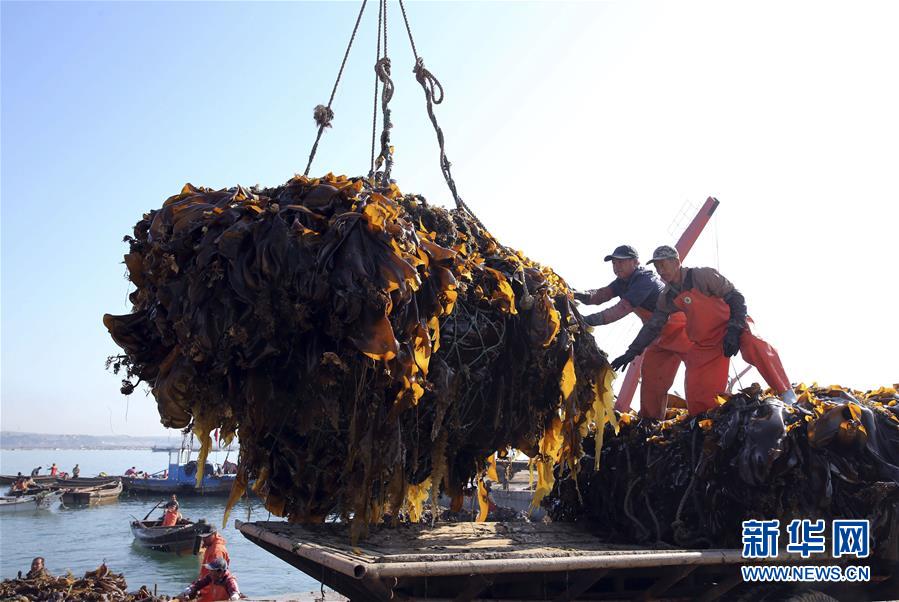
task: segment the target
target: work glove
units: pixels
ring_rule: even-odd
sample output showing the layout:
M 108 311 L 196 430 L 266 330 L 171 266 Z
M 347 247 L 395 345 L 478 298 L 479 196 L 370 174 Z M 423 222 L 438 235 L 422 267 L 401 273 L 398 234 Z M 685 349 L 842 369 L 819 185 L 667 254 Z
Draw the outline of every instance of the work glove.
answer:
M 726 357 L 733 357 L 738 353 L 740 346 L 740 337 L 743 330 L 737 327 L 729 326 L 725 335 L 723 343 L 723 352 Z
M 621 370 L 631 362 L 634 360 L 635 356 L 629 351 L 628 351 L 612 361 L 611 364 L 611 368 L 616 371 Z
M 592 296 L 592 291 L 585 292 L 575 291 L 574 294 L 574 299 L 582 303 L 589 304 Z
M 599 326 L 605 324 L 605 320 L 603 318 L 602 312 L 598 312 L 587 316 L 584 319 L 587 324 L 591 326 Z

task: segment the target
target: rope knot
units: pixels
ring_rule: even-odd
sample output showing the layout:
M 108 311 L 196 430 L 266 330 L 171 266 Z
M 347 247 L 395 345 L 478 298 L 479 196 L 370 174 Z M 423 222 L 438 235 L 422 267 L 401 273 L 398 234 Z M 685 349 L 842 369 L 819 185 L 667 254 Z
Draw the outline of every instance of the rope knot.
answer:
M 424 65 L 423 58 L 418 56 L 413 70 L 417 80 L 425 89 L 430 96 L 434 104 L 440 104 L 444 98 L 444 91 L 439 81 Z
M 387 57 L 383 57 L 378 59 L 375 65 L 375 71 L 378 78 L 384 86 L 382 93 L 382 104 L 389 102 L 392 98 L 394 91 L 394 85 L 391 78 L 391 60 Z
M 320 128 L 331 127 L 331 122 L 334 117 L 334 112 L 329 106 L 321 105 L 317 105 L 314 110 L 314 119 L 316 123 Z

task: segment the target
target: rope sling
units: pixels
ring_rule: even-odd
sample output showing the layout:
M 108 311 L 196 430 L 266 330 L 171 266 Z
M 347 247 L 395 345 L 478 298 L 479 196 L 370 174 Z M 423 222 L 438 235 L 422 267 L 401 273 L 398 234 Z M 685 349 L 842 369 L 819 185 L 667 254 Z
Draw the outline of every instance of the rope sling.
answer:
M 387 0 L 378 0 L 379 8 L 378 14 L 374 90 L 370 169 L 367 177 L 385 187 L 390 186 L 393 163 L 393 148 L 390 144 L 390 131 L 393 127 L 389 105 L 394 93 L 394 86 L 391 74 L 391 63 L 388 53 L 387 43 L 388 37 Z M 419 56 L 409 22 L 404 0 L 398 0 L 403 20 L 415 61 L 413 72 L 425 95 L 426 109 L 436 135 L 439 148 L 439 160 L 441 172 L 453 197 L 457 209 L 468 214 L 479 227 L 485 229 L 482 223 L 460 196 L 451 172 L 451 164 L 445 152 L 445 138 L 434 111 L 434 106 L 442 103 L 445 97 L 444 88 L 436 76 L 425 67 L 423 58 Z M 314 108 L 313 116 L 318 128 L 304 174 L 308 175 L 324 130 L 330 127 L 335 115 L 331 107 L 368 1 L 363 0 L 359 11 L 327 105 L 318 105 Z M 375 156 L 379 90 L 382 123 L 379 153 Z

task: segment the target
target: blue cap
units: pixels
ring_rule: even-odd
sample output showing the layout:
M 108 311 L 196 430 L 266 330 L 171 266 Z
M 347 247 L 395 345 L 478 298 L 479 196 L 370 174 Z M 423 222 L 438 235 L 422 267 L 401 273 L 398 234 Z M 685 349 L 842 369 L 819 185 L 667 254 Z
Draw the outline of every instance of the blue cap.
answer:
M 228 566 L 226 561 L 222 557 L 218 557 L 209 563 L 204 565 L 203 566 L 209 570 L 214 571 L 222 571 L 227 570 Z

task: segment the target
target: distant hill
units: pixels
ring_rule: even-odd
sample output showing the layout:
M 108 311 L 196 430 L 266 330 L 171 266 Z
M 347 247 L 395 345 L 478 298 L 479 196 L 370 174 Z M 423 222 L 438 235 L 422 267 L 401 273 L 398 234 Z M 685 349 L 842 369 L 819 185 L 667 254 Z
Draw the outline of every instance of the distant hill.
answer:
M 12 431 L 0 431 L 0 449 L 148 449 L 155 447 L 178 447 L 180 443 L 180 437 L 150 437 L 119 435 L 105 435 L 99 436 L 32 433 Z

